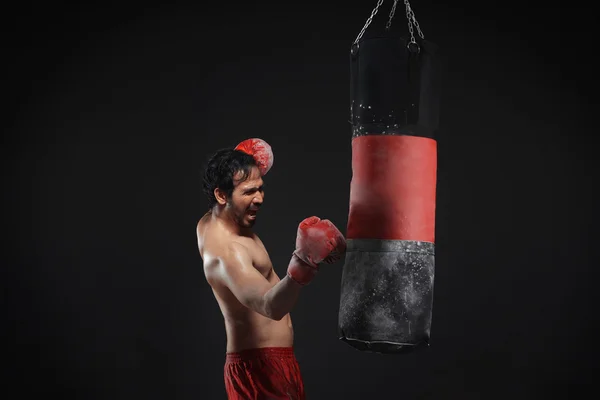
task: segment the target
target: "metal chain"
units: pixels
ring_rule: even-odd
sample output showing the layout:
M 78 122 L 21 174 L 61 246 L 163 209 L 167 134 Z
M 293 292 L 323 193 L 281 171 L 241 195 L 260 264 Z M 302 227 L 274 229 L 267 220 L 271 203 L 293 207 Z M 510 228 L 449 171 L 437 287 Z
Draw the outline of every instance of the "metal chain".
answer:
M 373 10 L 370 16 L 367 20 L 364 26 L 358 35 L 353 44 L 357 44 L 358 42 L 362 37 L 364 33 L 367 28 L 371 23 L 373 18 L 377 13 L 384 0 L 379 0 L 376 6 Z
M 417 29 L 418 33 L 422 40 L 423 38 L 424 40 L 424 36 L 415 17 L 414 13 L 409 3 L 409 0 L 404 0 L 404 3 L 406 7 L 406 15 L 408 20 L 408 24 L 409 30 L 411 37 L 411 43 L 416 43 L 414 35 L 413 24 Z
M 404 0 L 404 4 L 406 5 L 406 15 L 408 20 L 408 24 L 409 30 L 411 37 L 411 42 L 409 43 L 416 43 L 414 36 L 413 27 L 411 17 L 411 11 L 412 11 L 408 2 L 408 0 Z
M 408 24 L 409 30 L 411 37 L 411 43 L 416 43 L 414 33 L 413 25 L 417 28 L 418 34 L 424 40 L 424 36 L 417 21 L 414 13 L 410 5 L 409 0 L 403 0 L 406 7 L 406 15 L 408 20 Z M 361 38 L 368 27 L 371 24 L 374 17 L 377 13 L 384 0 L 378 0 L 377 4 L 360 32 L 353 43 L 355 46 Z M 386 25 L 386 30 L 389 30 L 395 13 L 398 0 L 394 0 L 394 3 L 391 10 L 388 21 Z
M 393 17 L 395 13 L 398 0 L 394 0 L 394 5 L 393 3 L 392 9 L 390 13 L 388 21 L 386 25 L 386 30 L 389 30 L 391 26 Z

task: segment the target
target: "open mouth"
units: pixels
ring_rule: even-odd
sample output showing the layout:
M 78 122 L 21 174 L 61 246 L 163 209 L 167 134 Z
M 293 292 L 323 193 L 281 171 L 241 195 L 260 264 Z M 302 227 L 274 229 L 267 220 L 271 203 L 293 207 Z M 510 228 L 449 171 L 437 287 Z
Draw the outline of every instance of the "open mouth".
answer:
M 251 219 L 255 219 L 256 217 L 257 211 L 255 210 L 249 210 L 247 213 L 249 218 Z

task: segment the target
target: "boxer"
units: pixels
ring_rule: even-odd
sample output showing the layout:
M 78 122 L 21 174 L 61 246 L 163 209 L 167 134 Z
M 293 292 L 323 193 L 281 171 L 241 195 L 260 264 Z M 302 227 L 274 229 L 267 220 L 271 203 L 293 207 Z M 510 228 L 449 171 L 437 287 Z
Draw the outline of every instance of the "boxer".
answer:
M 290 312 L 296 303 L 302 288 L 314 278 L 323 263 L 332 264 L 340 260 L 346 249 L 345 238 L 332 222 L 314 216 L 304 219 L 298 226 L 295 246 L 283 280 L 277 275 L 264 245 L 253 229 L 265 198 L 263 179 L 273 164 L 272 148 L 262 139 L 247 139 L 232 149 L 221 149 L 210 157 L 205 169 L 203 187 L 208 199 L 209 210 L 197 223 L 197 241 L 206 279 L 223 314 L 227 339 L 224 372 L 225 388 L 229 400 L 306 399 L 301 372 L 293 348 L 294 334 Z

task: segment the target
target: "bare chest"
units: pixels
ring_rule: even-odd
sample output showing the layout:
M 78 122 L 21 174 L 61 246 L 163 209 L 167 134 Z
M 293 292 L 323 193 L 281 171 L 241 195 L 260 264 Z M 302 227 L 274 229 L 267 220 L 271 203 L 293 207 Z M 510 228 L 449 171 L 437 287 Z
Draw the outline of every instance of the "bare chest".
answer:
M 198 244 L 201 255 L 203 259 L 207 256 L 218 257 L 226 243 L 233 241 L 240 243 L 247 248 L 252 260 L 253 265 L 263 276 L 267 277 L 273 268 L 270 258 L 261 240 L 256 236 L 252 237 L 234 236 L 223 231 L 216 226 L 212 226 L 208 221 L 207 216 L 198 223 Z
M 248 238 L 242 242 L 249 250 L 250 254 L 252 258 L 253 265 L 263 276 L 267 277 L 273 268 L 272 263 L 268 254 L 262 243 L 256 241 Z

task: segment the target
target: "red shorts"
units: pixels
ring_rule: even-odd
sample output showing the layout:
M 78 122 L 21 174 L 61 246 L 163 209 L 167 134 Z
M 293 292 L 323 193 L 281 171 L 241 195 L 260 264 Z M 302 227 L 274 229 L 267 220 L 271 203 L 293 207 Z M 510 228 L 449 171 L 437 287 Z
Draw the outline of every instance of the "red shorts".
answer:
M 245 350 L 233 353 L 226 353 L 226 360 L 224 370 L 225 386 L 229 400 L 269 400 L 274 399 L 291 400 L 305 400 L 304 388 L 299 366 L 295 357 L 292 347 L 267 347 Z

